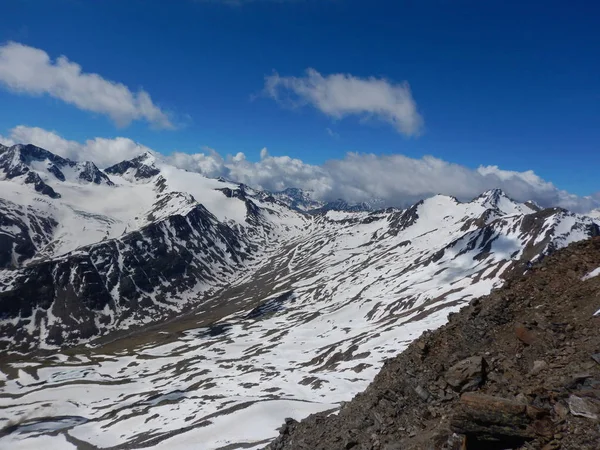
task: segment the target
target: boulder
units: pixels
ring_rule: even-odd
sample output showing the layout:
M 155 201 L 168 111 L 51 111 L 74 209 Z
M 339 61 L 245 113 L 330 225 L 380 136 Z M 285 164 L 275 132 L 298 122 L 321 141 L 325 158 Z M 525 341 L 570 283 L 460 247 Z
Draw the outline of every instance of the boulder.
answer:
M 463 392 L 475 390 L 485 382 L 487 364 L 484 358 L 480 356 L 474 356 L 463 360 L 451 367 L 446 373 L 444 378 L 449 385 L 456 391 Z
M 527 441 L 540 436 L 549 437 L 553 435 L 552 422 L 547 418 L 548 412 L 537 408 L 533 411 L 528 406 L 513 400 L 476 393 L 465 393 L 461 397 L 458 411 L 451 420 L 451 431 L 468 436 L 467 440 L 487 441 L 504 443 L 509 446 Z

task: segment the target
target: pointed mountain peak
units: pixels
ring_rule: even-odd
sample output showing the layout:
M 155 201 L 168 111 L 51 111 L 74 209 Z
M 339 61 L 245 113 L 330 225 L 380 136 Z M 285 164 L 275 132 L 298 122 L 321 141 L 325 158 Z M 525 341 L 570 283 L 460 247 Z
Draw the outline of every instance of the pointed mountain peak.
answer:
M 157 160 L 158 158 L 156 154 L 147 151 L 130 160 L 125 160 L 105 169 L 106 173 L 114 175 L 122 176 L 126 178 L 131 178 L 136 180 L 149 179 L 159 174 L 160 170 L 156 165 Z
M 497 206 L 501 199 L 511 199 L 505 194 L 503 190 L 498 188 L 494 188 L 496 189 L 491 189 L 486 191 L 480 195 L 477 199 L 481 200 L 485 203 L 488 203 L 494 206 Z
M 54 164 L 62 166 L 75 164 L 75 162 L 57 155 L 47 150 L 32 144 L 16 144 L 8 149 L 9 152 L 13 153 L 13 157 L 17 160 L 25 164 L 30 164 L 34 161 L 49 161 Z
M 156 161 L 160 159 L 158 155 L 153 152 L 149 151 L 146 151 L 141 154 L 133 159 L 132 161 L 135 161 L 146 164 L 152 164 L 156 162 Z

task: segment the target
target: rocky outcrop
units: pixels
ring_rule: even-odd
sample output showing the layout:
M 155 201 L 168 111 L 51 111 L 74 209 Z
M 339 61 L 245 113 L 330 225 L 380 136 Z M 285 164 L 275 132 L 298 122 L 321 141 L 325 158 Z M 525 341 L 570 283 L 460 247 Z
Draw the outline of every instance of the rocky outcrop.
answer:
M 18 267 L 25 261 L 34 257 L 40 248 L 49 243 L 58 224 L 52 217 L 39 215 L 30 207 L 16 204 L 7 200 L 0 199 L 0 227 L 3 231 L 0 235 L 0 269 L 14 268 Z
M 523 274 L 515 272 L 502 287 L 488 296 L 477 299 L 458 313 L 450 315 L 448 324 L 433 332 L 426 332 L 404 352 L 388 361 L 367 390 L 342 406 L 337 414 L 323 413 L 312 415 L 300 423 L 289 418 L 281 429 L 279 437 L 266 448 L 273 450 L 308 449 L 420 450 L 425 449 L 597 449 L 600 442 L 600 358 L 597 354 L 600 347 L 600 316 L 594 314 L 600 309 L 600 276 L 582 280 L 586 274 L 600 266 L 600 238 L 595 238 L 558 251 Z

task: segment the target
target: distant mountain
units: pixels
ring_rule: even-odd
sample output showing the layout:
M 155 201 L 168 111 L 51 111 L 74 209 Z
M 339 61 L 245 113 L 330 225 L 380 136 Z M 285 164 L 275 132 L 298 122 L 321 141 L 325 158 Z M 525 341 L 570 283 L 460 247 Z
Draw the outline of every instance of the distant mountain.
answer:
M 298 188 L 288 188 L 284 190 L 272 193 L 272 196 L 289 207 L 295 209 L 306 212 L 312 212 L 323 213 L 329 211 L 346 211 L 350 212 L 373 211 L 381 209 L 385 206 L 383 200 L 379 199 L 374 199 L 368 202 L 350 203 L 342 199 L 326 202 L 313 199 L 311 193 Z
M 590 217 L 597 218 L 595 219 L 600 219 L 600 209 L 596 209 L 594 210 L 593 210 L 587 214 L 586 215 Z
M 302 211 L 308 211 L 321 208 L 324 203 L 313 199 L 312 198 L 310 193 L 298 188 L 288 188 L 284 190 L 272 193 L 273 197 L 285 204 L 290 208 Z

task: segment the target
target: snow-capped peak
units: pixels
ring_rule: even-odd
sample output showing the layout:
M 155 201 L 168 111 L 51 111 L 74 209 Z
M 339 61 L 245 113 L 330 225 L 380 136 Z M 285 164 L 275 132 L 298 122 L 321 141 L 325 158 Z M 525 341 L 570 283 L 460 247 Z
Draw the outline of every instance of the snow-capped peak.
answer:
M 502 215 L 523 214 L 528 214 L 536 211 L 536 208 L 525 203 L 520 203 L 507 196 L 505 192 L 501 189 L 497 188 L 486 191 L 471 202 L 480 205 L 486 209 L 496 211 Z
M 475 199 L 479 200 L 481 204 L 486 205 L 493 208 L 497 207 L 500 202 L 507 199 L 513 201 L 504 193 L 503 189 L 495 188 L 484 192 Z
M 157 156 L 149 152 L 145 152 L 140 155 L 130 160 L 125 160 L 105 169 L 105 172 L 112 175 L 118 175 L 130 181 L 143 181 L 152 178 L 160 173 L 160 170 L 157 166 Z
M 76 162 L 59 156 L 39 147 L 29 144 L 18 144 L 11 147 L 2 146 L 0 153 L 0 177 L 10 180 L 15 179 L 19 180 L 24 184 L 33 184 L 36 191 L 52 198 L 60 198 L 60 193 L 55 190 L 60 182 L 66 182 L 81 184 L 94 183 L 92 184 L 114 185 L 105 173 L 99 170 L 93 162 Z

